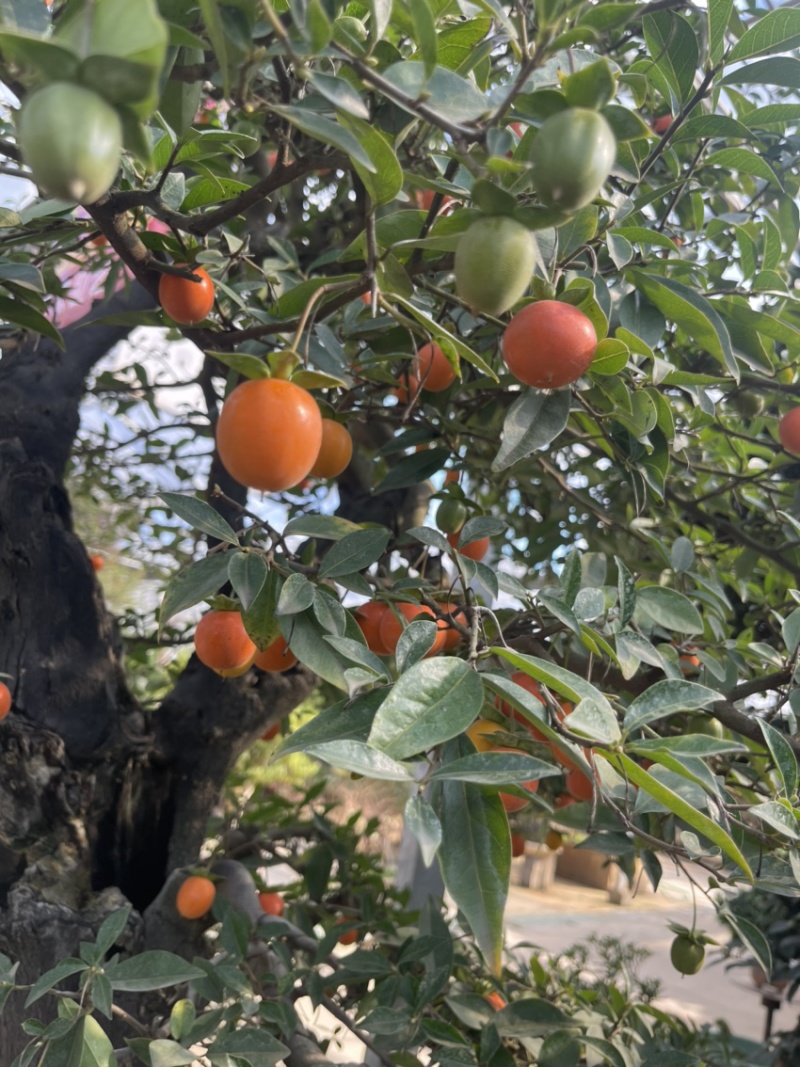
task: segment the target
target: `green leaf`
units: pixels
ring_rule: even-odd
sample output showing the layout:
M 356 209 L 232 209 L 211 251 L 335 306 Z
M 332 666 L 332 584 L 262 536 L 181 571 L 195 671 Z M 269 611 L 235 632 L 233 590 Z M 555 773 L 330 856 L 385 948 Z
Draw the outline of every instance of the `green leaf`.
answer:
M 725 36 L 733 10 L 733 0 L 708 0 L 707 12 L 709 41 L 708 45 L 709 51 L 709 60 L 712 65 L 718 64 L 723 57 L 725 44 Z
M 623 725 L 627 733 L 652 722 L 662 719 L 679 712 L 705 708 L 723 698 L 722 694 L 694 682 L 667 679 L 656 682 L 633 701 L 626 712 Z
M 447 890 L 467 920 L 490 970 L 495 974 L 500 974 L 505 904 L 508 890 L 511 855 L 507 818 L 498 794 L 484 792 L 480 787 L 457 781 L 441 783 L 435 792 L 434 807 L 438 812 L 442 827 L 442 843 L 439 853 L 442 874 Z
M 335 543 L 326 555 L 319 569 L 319 578 L 328 578 L 339 577 L 360 571 L 377 561 L 384 553 L 392 535 L 388 529 L 382 528 L 358 530 Z
M 727 63 L 732 63 L 758 55 L 767 55 L 794 50 L 800 45 L 800 11 L 791 8 L 770 11 L 758 20 L 739 40 L 732 48 L 727 58 Z
M 578 735 L 607 744 L 614 744 L 621 736 L 620 730 L 616 715 L 610 710 L 606 704 L 599 704 L 590 697 L 582 700 L 574 710 L 569 715 L 567 724 L 570 731 Z
M 575 107 L 599 110 L 612 100 L 616 91 L 616 80 L 608 60 L 604 58 L 583 67 L 566 77 L 562 85 L 562 90 L 570 107 Z
M 373 491 L 375 494 L 419 484 L 442 469 L 450 454 L 448 449 L 436 448 L 416 452 L 398 461 Z
M 715 166 L 745 174 L 749 174 L 761 178 L 783 189 L 783 185 L 778 176 L 763 157 L 745 148 L 726 148 L 711 154 L 703 160 L 702 166 Z
M 403 759 L 424 751 L 462 733 L 476 717 L 483 703 L 483 689 L 480 678 L 464 661 L 448 657 L 430 659 L 414 665 L 400 677 L 377 713 L 369 738 L 370 744 L 396 759 Z
M 239 542 L 235 533 L 225 520 L 207 503 L 193 496 L 171 492 L 160 492 L 160 497 L 175 514 L 186 521 L 193 528 L 219 541 L 239 547 Z
M 429 867 L 432 863 L 441 844 L 442 836 L 442 828 L 438 817 L 429 803 L 422 794 L 418 793 L 410 797 L 405 807 L 404 818 L 405 827 L 412 833 L 418 842 L 425 866 Z
M 350 131 L 357 139 L 371 161 L 371 168 L 366 168 L 354 159 L 354 165 L 366 188 L 374 204 L 379 206 L 394 201 L 403 186 L 403 171 L 389 139 L 376 127 L 363 119 L 341 111 L 338 115 L 339 125 Z
M 473 122 L 491 110 L 489 101 L 470 81 L 443 67 L 437 67 L 429 78 L 424 63 L 413 60 L 405 60 L 391 65 L 383 71 L 383 78 L 413 102 L 424 96 L 426 106 L 447 120 L 456 123 Z M 399 106 L 405 106 L 398 101 Z
M 196 1062 L 195 1056 L 176 1041 L 162 1038 L 146 1042 L 146 1051 L 149 1061 L 150 1067 L 189 1067 Z
M 414 28 L 414 38 L 426 75 L 430 78 L 435 71 L 437 60 L 437 31 L 434 16 L 430 6 L 428 0 L 408 0 L 408 5 Z
M 313 607 L 303 612 L 279 618 L 281 633 L 287 641 L 292 651 L 304 665 L 339 689 L 346 690 L 347 685 L 344 675 L 345 665 L 342 659 L 324 639 L 328 632 L 317 619 Z
M 330 42 L 332 34 L 332 26 L 321 0 L 308 0 L 306 8 L 306 20 L 303 28 L 304 34 L 310 45 L 313 52 L 317 53 L 323 51 Z
M 251 606 L 261 591 L 267 578 L 268 572 L 267 564 L 261 556 L 253 553 L 236 552 L 228 554 L 229 561 L 228 574 L 233 588 L 242 604 L 243 611 L 247 611 Z
M 553 765 L 523 753 L 499 752 L 488 751 L 455 759 L 440 765 L 429 778 L 433 781 L 454 780 L 464 781 L 487 786 L 498 786 L 523 783 L 561 774 L 561 770 Z
M 231 65 L 228 50 L 228 46 L 218 0 L 199 0 L 199 7 L 208 38 L 211 43 L 219 68 L 225 97 L 229 97 L 230 89 Z
M 97 1021 L 91 1015 L 83 1015 L 69 1030 L 67 1034 L 47 1043 L 46 1048 L 46 1061 L 56 1067 L 60 1065 L 67 1067 L 116 1067 L 116 1059 L 111 1042 Z
M 763 719 L 759 719 L 758 722 L 773 759 L 782 783 L 784 797 L 790 800 L 796 795 L 798 784 L 798 763 L 797 758 L 792 747 L 782 733 L 777 730 Z
M 313 88 L 335 106 L 340 111 L 360 119 L 369 120 L 370 116 L 369 111 L 361 96 L 353 86 L 343 78 L 317 71 L 308 70 L 305 75 Z
M 763 84 L 781 86 L 794 89 L 800 89 L 800 60 L 792 57 L 775 57 L 745 64 L 725 75 L 717 85 L 722 86 L 730 84 Z
M 247 634 L 261 652 L 279 636 L 280 628 L 276 615 L 277 602 L 281 589 L 281 578 L 276 570 L 269 567 L 262 585 L 247 609 L 242 612 L 242 618 Z
M 493 1016 L 493 1022 L 499 1032 L 503 1037 L 520 1039 L 542 1037 L 571 1026 L 578 1027 L 556 1005 L 534 996 L 525 995 L 508 1005 Z
M 375 690 L 360 696 L 354 701 L 343 701 L 325 709 L 312 719 L 301 726 L 285 739 L 274 754 L 273 759 L 278 759 L 295 752 L 303 752 L 309 748 L 335 741 L 350 740 L 365 742 L 368 737 L 377 711 L 386 696 L 386 690 Z
M 500 448 L 492 464 L 492 471 L 502 471 L 530 455 L 535 451 L 549 446 L 564 430 L 569 415 L 571 399 L 570 390 L 564 389 L 547 392 L 529 389 L 522 393 L 511 406 L 504 421 Z
M 660 72 L 680 103 L 685 103 L 692 94 L 694 79 L 699 61 L 697 35 L 689 22 L 681 16 L 671 12 L 659 12 L 643 17 L 642 24 L 646 43 L 656 68 Z
M 220 203 L 234 198 L 249 188 L 247 184 L 228 178 L 215 177 L 211 178 L 202 178 L 189 184 L 186 194 L 180 202 L 180 211 L 189 212 L 204 206 Z
M 105 969 L 106 976 L 112 984 L 112 988 L 118 992 L 143 992 L 165 988 L 204 977 L 204 972 L 175 954 L 160 950 L 145 952 L 122 961 L 109 964 Z
M 653 798 L 722 850 L 744 873 L 750 881 L 754 882 L 753 874 L 745 858 L 733 840 L 722 828 L 664 784 L 658 781 L 627 756 L 623 754 L 609 754 L 606 758 L 618 772 Z
M 411 771 L 404 765 L 391 758 L 384 753 L 360 740 L 347 739 L 323 742 L 304 748 L 306 754 L 339 768 L 381 780 L 394 781 L 408 781 L 414 779 Z
M 498 378 L 491 366 L 484 360 L 482 356 L 475 352 L 454 334 L 447 330 L 426 311 L 396 294 L 392 294 L 392 302 L 407 312 L 423 326 L 428 334 L 446 351 L 450 350 L 456 353 L 458 357 L 473 365 L 481 373 L 487 375 L 489 379 L 496 382 Z
M 296 573 L 290 575 L 282 586 L 276 609 L 276 615 L 287 616 L 296 614 L 306 610 L 311 607 L 314 601 L 315 586 L 302 574 Z
M 312 138 L 340 149 L 362 168 L 369 173 L 376 173 L 376 167 L 366 150 L 355 136 L 339 124 L 334 122 L 308 107 L 292 106 L 282 106 L 269 104 L 270 109 Z
M 189 567 L 178 572 L 169 582 L 165 590 L 159 613 L 159 626 L 160 630 L 178 613 L 215 595 L 228 579 L 229 553 L 218 552 L 192 563 Z
M 96 938 L 94 947 L 100 958 L 104 957 L 109 950 L 115 945 L 126 926 L 131 910 L 131 906 L 127 905 L 114 911 L 103 921 Z
M 718 910 L 718 918 L 729 926 L 751 952 L 769 980 L 772 973 L 772 955 L 769 941 L 764 932 L 756 925 L 743 917 L 739 917 L 725 905 Z
M 722 362 L 738 382 L 739 370 L 733 353 L 727 328 L 718 313 L 707 299 L 687 286 L 670 278 L 649 274 L 637 269 L 629 269 L 626 274 L 637 288 L 668 318 L 678 325 L 702 347 Z
M 684 634 L 702 633 L 704 627 L 700 614 L 688 598 L 675 590 L 659 586 L 640 586 L 637 590 L 637 607 L 644 608 L 649 616 L 658 624 L 668 629 Z
M 208 1048 L 208 1055 L 212 1063 L 221 1063 L 220 1057 L 224 1053 L 227 1063 L 231 1057 L 244 1060 L 253 1067 L 273 1067 L 289 1055 L 290 1050 L 265 1029 L 246 1026 L 233 1031 L 221 1033 Z
M 303 536 L 326 540 L 339 541 L 362 528 L 346 519 L 337 516 L 317 515 L 310 515 L 299 517 L 290 521 L 284 529 L 284 536 Z
M 610 711 L 614 710 L 601 692 L 585 679 L 546 660 L 516 652 L 508 648 L 495 646 L 490 649 L 491 655 L 497 655 L 539 682 L 543 682 L 546 686 L 575 704 L 585 699 L 590 700 Z
M 62 351 L 66 349 L 61 333 L 42 315 L 29 305 L 18 299 L 14 300 L 0 296 L 0 319 L 18 325 L 47 337 L 54 341 Z
M 780 834 L 793 840 L 800 840 L 800 830 L 797 819 L 792 811 L 778 801 L 769 801 L 749 808 L 749 813 L 764 822 Z
M 68 977 L 87 970 L 88 964 L 79 958 L 67 958 L 40 976 L 33 985 L 25 1003 L 26 1008 L 37 1001 L 46 993 Z

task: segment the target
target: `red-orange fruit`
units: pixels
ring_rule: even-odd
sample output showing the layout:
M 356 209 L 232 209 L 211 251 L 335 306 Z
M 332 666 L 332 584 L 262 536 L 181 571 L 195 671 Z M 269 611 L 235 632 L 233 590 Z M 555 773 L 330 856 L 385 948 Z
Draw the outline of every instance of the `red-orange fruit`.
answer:
M 419 381 L 414 375 L 409 373 L 402 376 L 400 380 L 400 384 L 392 389 L 392 394 L 397 398 L 399 403 L 405 405 L 409 404 L 411 400 L 415 398 L 419 391 L 420 387 Z
M 242 485 L 263 491 L 276 492 L 292 488 L 308 475 L 319 454 L 322 441 L 322 418 L 316 402 L 306 390 L 287 380 L 272 378 L 246 381 L 236 387 L 224 402 L 217 425 L 216 440 L 220 458 L 227 472 Z
M 8 714 L 11 708 L 12 700 L 12 696 L 9 687 L 4 683 L 0 681 L 0 719 L 4 719 Z
M 253 661 L 253 665 L 264 671 L 276 673 L 286 671 L 297 663 L 297 657 L 291 652 L 286 641 L 283 636 L 279 636 L 262 651 L 258 653 Z
M 565 786 L 570 796 L 579 801 L 591 801 L 593 797 L 593 783 L 581 769 L 575 768 L 566 775 Z
M 520 833 L 515 832 L 511 834 L 511 853 L 513 858 L 518 858 L 524 855 L 525 849 L 525 837 Z
M 651 128 L 654 133 L 658 135 L 665 133 L 673 121 L 673 116 L 667 113 L 654 118 L 651 124 Z
M 778 432 L 780 443 L 786 451 L 800 456 L 800 406 L 792 409 L 782 416 L 779 423 Z
M 276 737 L 280 730 L 280 723 L 274 723 L 261 735 L 261 740 L 266 742 L 270 741 Z
M 202 663 L 224 677 L 235 677 L 245 672 L 252 663 L 257 651 L 256 647 L 246 632 L 240 613 L 236 611 L 221 611 L 213 610 L 206 613 L 197 624 L 194 639 L 195 652 Z
M 104 564 L 104 558 L 100 555 L 90 555 L 89 558 L 91 564 L 95 572 L 99 571 L 103 568 Z
M 280 894 L 272 892 L 260 892 L 258 895 L 259 903 L 264 913 L 272 916 L 279 917 L 283 915 L 285 906 L 283 898 Z
M 423 388 L 430 392 L 440 392 L 448 388 L 455 381 L 456 375 L 444 352 L 437 343 L 429 343 L 421 347 L 417 354 L 417 376 Z
M 358 931 L 355 929 L 351 929 L 344 932 L 338 937 L 338 943 L 347 946 L 355 943 L 358 939 Z M 342 925 L 347 923 L 350 921 L 344 917 L 339 917 L 336 922 L 336 925 Z
M 489 537 L 482 537 L 470 542 L 465 545 L 459 546 L 459 542 L 460 532 L 447 534 L 447 539 L 452 548 L 456 548 L 459 553 L 465 557 L 474 561 L 481 561 L 486 555 L 489 549 L 491 543 Z
M 181 885 L 176 896 L 176 909 L 183 918 L 190 919 L 198 919 L 205 915 L 212 907 L 216 894 L 216 887 L 210 879 L 202 876 L 188 876 Z
M 511 320 L 503 335 L 502 344 L 503 357 L 511 373 L 522 383 L 541 389 L 557 389 L 575 381 L 583 375 L 593 360 L 597 347 L 597 336 L 591 320 L 579 309 L 569 304 L 553 300 L 542 300 L 525 306 Z
M 395 612 L 404 617 L 408 623 L 418 618 L 430 618 L 435 620 L 434 612 L 428 606 L 416 603 L 400 602 L 393 605 L 393 609 L 387 610 L 380 625 L 380 639 L 392 655 L 395 651 L 404 628 Z M 434 656 L 443 649 L 445 638 L 444 628 L 439 628 L 433 644 L 426 657 Z
M 205 320 L 214 306 L 215 289 L 213 281 L 204 269 L 195 266 L 192 270 L 193 277 L 201 279 L 196 281 L 170 274 L 162 274 L 159 281 L 159 301 L 163 309 L 176 323 L 186 326 L 193 326 Z M 189 269 L 188 264 L 175 264 L 174 266 Z
M 368 649 L 378 655 L 390 655 L 390 650 L 386 646 L 381 636 L 381 626 L 385 616 L 390 610 L 385 602 L 377 601 L 370 601 L 359 606 L 353 611 L 353 615 L 363 635 Z
M 313 477 L 326 479 L 335 478 L 345 470 L 351 460 L 353 449 L 352 437 L 347 429 L 342 425 L 334 420 L 322 418 L 322 439 L 319 453 L 309 473 Z

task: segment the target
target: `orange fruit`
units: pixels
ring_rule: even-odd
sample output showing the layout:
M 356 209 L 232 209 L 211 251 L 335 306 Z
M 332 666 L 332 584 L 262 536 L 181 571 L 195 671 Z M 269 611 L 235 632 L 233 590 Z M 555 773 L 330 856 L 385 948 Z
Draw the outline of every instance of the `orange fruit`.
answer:
M 168 274 L 162 274 L 159 281 L 159 301 L 166 314 L 181 326 L 193 326 L 205 320 L 214 306 L 215 288 L 212 280 L 204 268 L 192 268 L 193 277 L 200 280 L 194 281 L 186 278 Z M 175 264 L 174 266 L 189 269 L 188 264 Z
M 474 561 L 481 561 L 486 555 L 490 546 L 490 541 L 489 537 L 479 538 L 462 546 L 458 546 L 460 531 L 455 533 L 447 534 L 447 539 L 452 548 L 456 548 L 459 553 L 463 556 Z
M 103 557 L 99 555 L 90 555 L 89 558 L 91 564 L 95 572 L 100 571 L 103 567 L 105 562 Z
M 262 735 L 260 740 L 266 741 L 270 741 L 276 737 L 280 730 L 280 723 L 273 723 Z
M 486 996 L 486 1000 L 492 1008 L 499 1011 L 507 1005 L 507 1001 L 505 999 L 500 993 L 493 991 Z
M 322 418 L 322 438 L 319 453 L 309 473 L 313 477 L 327 479 L 336 477 L 343 472 L 348 465 L 352 456 L 353 448 L 352 438 L 348 430 L 342 425 L 334 420 Z
M 573 799 L 580 801 L 585 801 L 590 802 L 593 798 L 593 782 L 585 775 L 583 771 L 576 767 L 566 775 L 565 784 L 566 790 Z
M 194 637 L 195 654 L 202 663 L 223 677 L 236 677 L 246 672 L 252 664 L 257 652 L 256 647 L 246 632 L 240 613 L 236 611 L 223 611 L 213 610 L 206 613 L 198 622 Z
M 355 943 L 358 939 L 358 932 L 355 928 L 342 933 L 338 939 L 338 943 L 344 945 L 350 945 Z M 340 925 L 348 923 L 350 921 L 344 917 L 339 917 L 336 921 L 336 925 Z
M 510 372 L 522 383 L 541 389 L 557 389 L 575 381 L 583 375 L 593 360 L 597 347 L 597 336 L 591 320 L 579 309 L 569 304 L 553 300 L 542 300 L 525 306 L 509 322 L 502 339 L 503 356 Z
M 779 422 L 778 431 L 780 443 L 785 450 L 793 454 L 800 455 L 800 407 L 796 407 L 783 415 Z
M 413 198 L 415 203 L 418 208 L 425 211 L 429 211 L 436 195 L 436 191 L 432 189 L 419 189 L 414 191 Z M 442 196 L 440 210 L 448 204 L 452 202 L 452 198 L 446 194 Z
M 386 611 L 380 625 L 380 639 L 388 650 L 388 654 L 393 654 L 404 629 L 403 624 L 394 612 L 402 616 L 408 623 L 420 617 L 427 617 L 435 620 L 435 615 L 431 608 L 418 603 L 399 602 Z M 426 654 L 426 658 L 437 654 L 443 649 L 445 641 L 445 629 L 443 625 L 438 631 L 431 648 Z
M 679 662 L 680 669 L 683 675 L 688 677 L 698 674 L 702 664 L 700 658 L 695 654 L 689 652 L 680 655 Z
M 516 795 L 500 792 L 500 798 L 507 813 L 513 813 L 520 810 L 527 805 L 528 801 Z M 535 779 L 521 783 L 521 788 L 532 794 L 537 793 L 539 786 L 539 780 Z M 498 752 L 503 752 L 521 754 L 520 750 L 507 747 L 498 746 L 494 750 Z
M 0 681 L 0 720 L 6 717 L 10 710 L 12 702 L 12 696 L 9 687 L 4 683 Z
M 456 248 L 454 264 L 457 294 L 476 313 L 499 315 L 512 306 L 524 293 L 530 283 L 536 263 L 536 246 L 531 233 L 524 225 L 509 216 L 483 216 L 472 223 L 460 238 Z
M 282 672 L 288 670 L 297 663 L 297 657 L 291 652 L 285 639 L 279 635 L 267 648 L 256 654 L 252 664 L 265 672 Z
M 183 918 L 190 919 L 198 919 L 208 913 L 212 906 L 216 895 L 216 887 L 211 879 L 201 876 L 188 876 L 180 887 L 176 896 L 176 909 Z
M 402 376 L 400 384 L 392 389 L 392 394 L 397 398 L 399 403 L 405 405 L 409 404 L 411 400 L 415 398 L 419 392 L 420 388 L 420 384 L 418 379 L 414 375 L 409 373 Z
M 654 133 L 658 135 L 665 133 L 673 121 L 673 117 L 669 112 L 653 119 L 651 123 L 651 128 Z
M 456 374 L 441 347 L 435 343 L 428 343 L 420 348 L 417 354 L 417 375 L 421 384 L 422 388 L 430 392 L 440 392 L 448 388 L 456 378 Z
M 448 469 L 445 474 L 444 485 L 459 481 L 459 474 L 456 470 Z
M 318 457 L 322 441 L 322 418 L 316 402 L 306 390 L 288 380 L 273 378 L 246 381 L 237 386 L 225 400 L 217 423 L 216 442 L 220 458 L 227 472 L 242 485 L 263 491 L 282 491 L 295 486 L 308 475 Z
M 518 858 L 524 855 L 525 849 L 525 841 L 524 834 L 513 832 L 511 835 L 511 853 L 513 858 Z
M 482 719 L 477 719 L 471 726 L 467 728 L 466 733 L 478 752 L 485 752 L 494 750 L 497 746 L 495 741 L 489 739 L 503 729 L 500 725 L 490 720 Z
M 101 233 L 91 238 L 88 243 L 93 246 L 98 247 L 102 247 L 108 244 L 108 240 L 106 236 Z
M 381 601 L 370 601 L 356 608 L 353 613 L 356 622 L 361 630 L 369 650 L 381 656 L 390 654 L 390 650 L 385 645 L 380 632 L 383 619 L 390 610 L 387 604 Z
M 561 847 L 563 843 L 563 837 L 561 833 L 553 829 L 549 829 L 545 835 L 544 842 L 547 848 L 552 851 L 558 851 Z
M 450 652 L 454 650 L 463 639 L 462 634 L 452 626 L 447 624 L 445 620 L 440 620 L 439 624 L 444 633 L 443 652 Z M 466 627 L 468 623 L 466 615 L 464 611 L 458 610 L 456 605 L 440 603 L 439 606 L 441 610 L 448 613 L 460 624 Z
M 260 905 L 264 913 L 270 915 L 278 917 L 282 916 L 284 912 L 284 900 L 280 894 L 272 892 L 260 892 L 258 895 Z

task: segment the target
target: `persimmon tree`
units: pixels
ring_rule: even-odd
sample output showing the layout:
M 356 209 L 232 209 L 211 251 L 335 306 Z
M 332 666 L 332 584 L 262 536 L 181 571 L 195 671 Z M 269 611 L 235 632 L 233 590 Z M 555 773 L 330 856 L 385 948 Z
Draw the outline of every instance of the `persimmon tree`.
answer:
M 636 860 L 656 887 L 665 864 L 694 862 L 724 913 L 725 887 L 758 884 L 791 897 L 800 893 L 797 808 L 798 452 L 788 414 L 796 406 L 800 324 L 796 292 L 800 12 L 729 0 L 648 3 L 271 0 L 3 0 L 0 51 L 8 104 L 2 137 L 3 173 L 33 178 L 40 196 L 0 214 L 0 450 L 0 668 L 13 700 L 1 727 L 0 1048 L 24 1063 L 268 1064 L 321 1062 L 323 1050 L 293 1009 L 300 989 L 360 1035 L 382 1062 L 505 1063 L 642 1063 L 656 1027 L 643 1008 L 624 1028 L 613 1004 L 590 1013 L 556 992 L 545 971 L 502 965 L 502 927 L 512 854 L 508 813 L 524 809 L 578 830 L 632 874 Z M 237 757 L 323 683 L 322 711 L 281 743 L 278 756 L 303 751 L 342 771 L 408 783 L 406 819 L 427 864 L 438 863 L 469 940 L 454 942 L 435 902 L 413 916 L 355 849 L 355 833 L 263 797 L 201 858 L 208 822 Z M 187 610 L 220 612 L 239 644 L 194 656 L 156 707 L 136 702 L 127 628 L 109 615 L 94 564 L 73 529 L 68 488 L 81 483 L 125 505 L 164 541 L 170 530 L 176 563 L 147 643 L 193 641 Z M 119 464 L 112 432 L 79 438 L 80 405 L 98 362 L 138 325 L 177 328 L 202 352 L 201 407 L 176 428 L 158 404 L 148 362 L 131 349 L 129 375 L 107 376 L 106 409 L 134 426 L 138 461 Z M 51 314 L 68 269 L 98 280 L 107 297 L 63 330 Z M 282 858 L 301 874 L 286 915 L 260 918 L 258 868 Z M 198 920 L 179 915 L 175 897 L 188 876 L 214 882 L 214 910 Z M 675 929 L 689 971 L 700 965 L 703 931 Z M 767 942 L 734 915 L 738 934 L 770 972 Z M 330 951 L 354 929 L 364 945 L 342 960 Z

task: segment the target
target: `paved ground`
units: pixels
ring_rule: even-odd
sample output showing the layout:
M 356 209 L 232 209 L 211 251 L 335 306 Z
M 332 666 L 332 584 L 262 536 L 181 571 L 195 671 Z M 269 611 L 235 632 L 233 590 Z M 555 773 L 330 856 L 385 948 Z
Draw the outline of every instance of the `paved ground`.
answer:
M 692 896 L 689 882 L 675 877 L 664 877 L 658 893 L 640 892 L 620 907 L 610 903 L 607 892 L 557 880 L 549 890 L 533 890 L 512 886 L 506 913 L 509 942 L 528 941 L 549 952 L 558 953 L 594 934 L 613 936 L 650 950 L 653 954 L 640 969 L 641 976 L 659 978 L 663 992 L 656 1004 L 686 1019 L 701 1023 L 724 1019 L 736 1035 L 753 1040 L 762 1040 L 766 1013 L 759 994 L 751 984 L 749 972 L 741 967 L 726 972 L 721 964 L 711 965 L 712 949 L 708 948 L 707 963 L 698 975 L 684 978 L 674 971 L 669 960 L 669 949 L 673 935 L 666 924 L 671 920 L 692 927 Z M 713 908 L 700 896 L 697 926 L 723 943 L 728 935 L 717 921 Z M 790 1004 L 782 1006 L 774 1017 L 773 1031 L 792 1027 L 800 1009 Z

